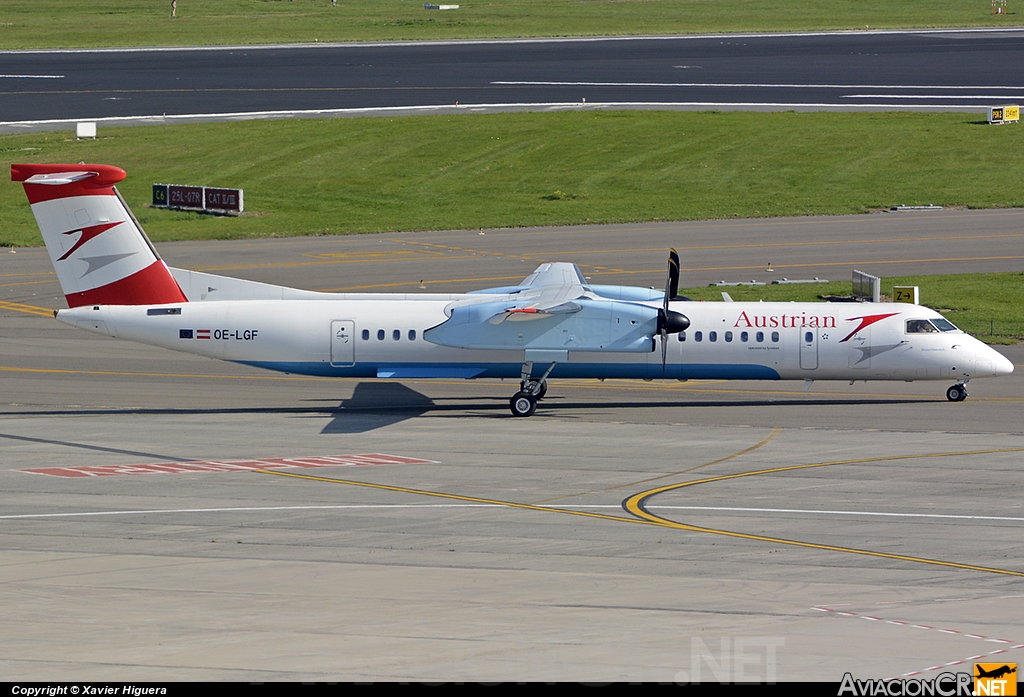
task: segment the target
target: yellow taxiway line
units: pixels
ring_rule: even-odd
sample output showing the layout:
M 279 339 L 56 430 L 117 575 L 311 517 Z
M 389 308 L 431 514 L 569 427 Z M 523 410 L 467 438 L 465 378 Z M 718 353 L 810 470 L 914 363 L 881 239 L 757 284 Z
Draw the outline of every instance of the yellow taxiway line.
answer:
M 254 470 L 255 473 L 319 482 L 352 486 L 525 510 L 553 513 L 636 524 L 652 525 L 660 527 L 820 550 L 861 555 L 907 562 L 1020 577 L 1024 577 L 1024 572 L 928 558 L 758 535 L 691 525 L 670 520 L 650 513 L 645 506 L 649 499 L 658 494 L 695 485 L 752 476 L 840 465 L 925 458 L 967 456 L 1024 451 L 1024 447 L 888 456 L 786 466 L 712 477 L 659 487 L 635 494 L 623 501 L 623 507 L 636 517 L 627 517 L 560 508 L 544 505 L 514 502 L 397 486 L 270 470 Z M 745 450 L 715 462 L 720 462 L 760 447 L 776 436 L 774 432 L 769 437 Z
M 927 558 L 810 542 L 703 527 L 676 522 L 654 514 L 646 509 L 647 502 L 655 495 L 695 485 L 760 475 L 831 466 L 914 459 L 978 455 L 1024 451 L 1024 447 L 1012 448 L 887 456 L 795 465 L 724 475 L 663 486 L 634 494 L 623 502 L 623 508 L 642 519 L 676 529 L 713 534 L 764 542 L 911 562 L 1014 576 L 1024 577 L 1024 572 Z

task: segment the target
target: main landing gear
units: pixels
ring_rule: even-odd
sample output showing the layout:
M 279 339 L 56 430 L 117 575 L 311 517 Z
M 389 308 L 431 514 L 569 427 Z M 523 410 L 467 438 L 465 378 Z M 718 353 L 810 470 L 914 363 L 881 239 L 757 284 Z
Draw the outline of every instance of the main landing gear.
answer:
M 529 417 L 536 411 L 537 402 L 545 396 L 547 391 L 547 378 L 556 364 L 552 362 L 542 377 L 538 379 L 529 377 L 532 371 L 533 362 L 526 362 L 523 366 L 521 377 L 520 390 L 510 400 L 510 408 L 513 415 L 519 417 Z
M 968 394 L 965 383 L 967 381 L 962 381 L 948 388 L 946 392 L 947 399 L 952 402 L 959 402 L 963 401 L 967 398 Z

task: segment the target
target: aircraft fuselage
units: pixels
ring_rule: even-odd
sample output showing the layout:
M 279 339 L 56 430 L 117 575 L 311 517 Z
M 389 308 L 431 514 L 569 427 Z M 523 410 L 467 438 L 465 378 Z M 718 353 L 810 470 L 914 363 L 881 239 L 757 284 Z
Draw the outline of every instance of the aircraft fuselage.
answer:
M 941 317 L 932 310 L 915 305 L 855 303 L 714 303 L 671 302 L 671 309 L 687 315 L 691 324 L 685 332 L 669 336 L 664 369 L 656 336 L 644 352 L 574 351 L 572 334 L 565 333 L 566 354 L 550 375 L 557 378 L 900 380 L 960 380 L 1004 374 L 1013 368 L 1003 356 L 962 331 L 908 332 L 908 321 Z M 418 378 L 519 378 L 527 346 L 506 350 L 457 348 L 430 343 L 424 333 L 448 320 L 445 308 L 469 295 L 332 295 L 328 299 L 212 301 L 153 306 L 97 305 L 58 311 L 57 319 L 95 332 L 184 352 L 296 374 L 343 377 Z

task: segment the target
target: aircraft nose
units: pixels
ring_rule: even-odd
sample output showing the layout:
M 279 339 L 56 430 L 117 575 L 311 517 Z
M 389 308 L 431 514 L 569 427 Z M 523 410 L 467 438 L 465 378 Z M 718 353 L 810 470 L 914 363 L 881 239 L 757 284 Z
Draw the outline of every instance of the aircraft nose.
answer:
M 997 377 L 1011 374 L 1014 369 L 1013 363 L 999 352 L 975 339 L 973 355 L 974 363 L 972 375 L 979 378 L 986 377 Z
M 1011 374 L 1014 369 L 1013 363 L 999 352 L 988 346 L 981 344 L 976 354 L 976 370 L 975 372 L 977 377 L 985 377 L 992 376 L 997 377 Z
M 996 355 L 994 362 L 995 366 L 994 375 L 997 376 L 1009 375 L 1013 372 L 1014 366 L 1012 362 L 1001 354 L 995 351 Z

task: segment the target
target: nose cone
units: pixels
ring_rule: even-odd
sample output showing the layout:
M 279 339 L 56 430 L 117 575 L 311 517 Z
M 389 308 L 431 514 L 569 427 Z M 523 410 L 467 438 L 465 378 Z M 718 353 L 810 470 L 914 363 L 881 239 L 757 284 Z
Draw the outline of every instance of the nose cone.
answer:
M 1001 354 L 997 352 L 993 351 L 995 355 L 994 360 L 995 367 L 994 374 L 996 376 L 1010 375 L 1014 370 L 1014 366 L 1012 362 Z
M 1012 362 L 1000 353 L 988 346 L 979 342 L 975 354 L 976 363 L 974 377 L 997 377 L 1011 374 L 1014 370 L 1014 366 Z

